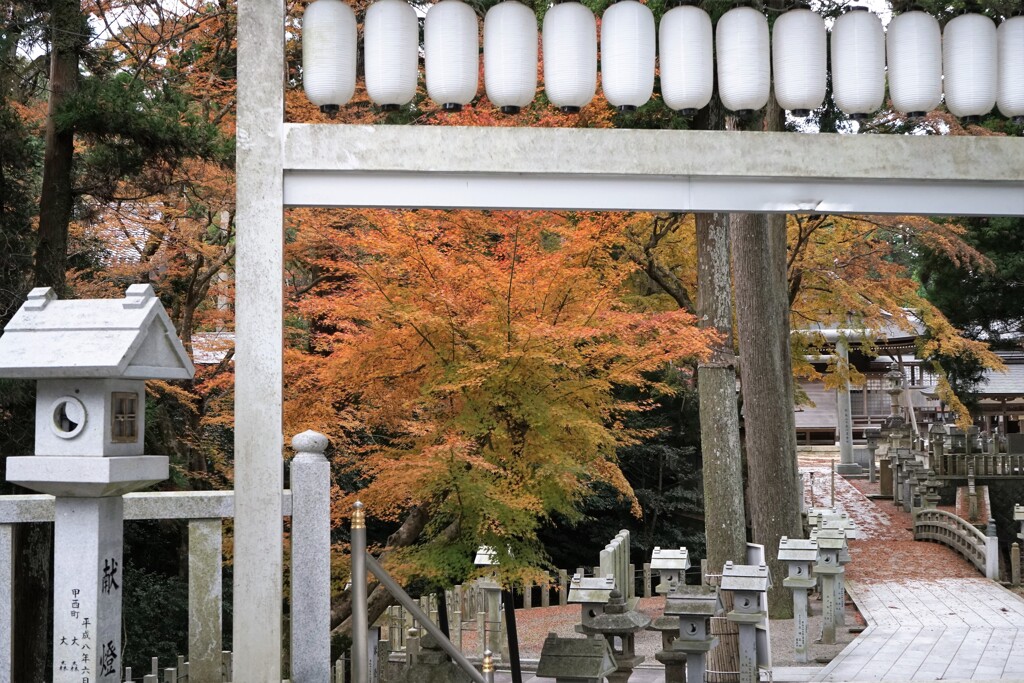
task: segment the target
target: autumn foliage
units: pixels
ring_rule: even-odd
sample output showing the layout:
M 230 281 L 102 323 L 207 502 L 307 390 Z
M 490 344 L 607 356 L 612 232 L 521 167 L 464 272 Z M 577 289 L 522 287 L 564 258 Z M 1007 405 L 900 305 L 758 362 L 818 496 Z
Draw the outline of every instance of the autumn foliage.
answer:
M 319 282 L 294 307 L 311 324 L 300 346 L 287 354 L 289 396 L 286 406 L 289 432 L 312 426 L 330 429 L 346 467 L 363 481 L 358 495 L 376 515 L 397 520 L 414 505 L 429 508 L 434 542 L 419 548 L 431 561 L 415 563 L 420 572 L 465 572 L 477 544 L 497 547 L 506 567 L 537 563 L 544 555 L 536 543 L 536 530 L 555 512 L 570 517 L 596 481 L 610 484 L 628 499 L 633 493 L 614 461 L 617 447 L 641 440 L 646 434 L 625 428 L 622 419 L 646 404 L 619 398 L 618 388 L 645 386 L 648 396 L 673 390 L 656 380 L 658 369 L 704 355 L 709 339 L 683 310 L 653 314 L 635 310 L 623 302 L 635 265 L 621 255 L 621 216 L 600 214 L 357 211 L 326 225 L 314 210 L 292 212 L 304 250 L 317 252 Z

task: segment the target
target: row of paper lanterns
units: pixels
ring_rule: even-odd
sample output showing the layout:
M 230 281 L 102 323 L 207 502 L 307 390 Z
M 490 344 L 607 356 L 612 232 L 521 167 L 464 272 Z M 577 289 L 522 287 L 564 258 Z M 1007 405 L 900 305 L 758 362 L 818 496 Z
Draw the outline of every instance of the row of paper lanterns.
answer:
M 887 82 L 894 109 L 912 116 L 936 109 L 944 96 L 948 110 L 957 117 L 979 117 L 997 107 L 1005 117 L 1024 117 L 1024 15 L 1007 19 L 999 26 L 982 14 L 963 14 L 949 21 L 943 32 L 934 16 L 915 10 L 896 15 L 885 31 L 878 16 L 859 6 L 837 18 L 831 30 L 832 94 L 837 107 L 853 118 L 868 116 L 882 106 Z M 822 105 L 826 92 L 827 32 L 823 18 L 805 7 L 788 10 L 776 20 L 771 41 L 766 16 L 751 7 L 736 7 L 723 14 L 714 32 L 709 14 L 694 5 L 680 5 L 663 15 L 657 34 L 662 99 L 672 109 L 693 114 L 711 100 L 717 55 L 718 92 L 725 108 L 736 113 L 758 110 L 767 105 L 773 77 L 779 107 L 803 116 Z M 423 43 L 427 94 L 446 110 L 457 110 L 477 97 L 479 82 L 479 24 L 474 9 L 461 0 L 441 0 L 426 12 Z M 516 0 L 504 0 L 487 11 L 483 27 L 484 82 L 488 99 L 505 113 L 514 113 L 534 100 L 537 88 L 538 30 L 534 11 Z M 600 40 L 602 87 L 608 103 L 626 112 L 649 101 L 654 89 L 656 32 L 653 13 L 637 0 L 621 0 L 609 6 L 602 16 Z M 416 97 L 419 45 L 417 13 L 406 0 L 378 0 L 367 8 L 364 25 L 365 84 L 369 98 L 384 109 L 396 109 Z M 543 20 L 544 87 L 549 102 L 567 112 L 577 111 L 593 99 L 597 84 L 598 44 L 595 14 L 580 2 L 572 0 L 551 6 Z M 346 103 L 355 90 L 357 33 L 355 12 L 341 0 L 316 0 L 306 8 L 303 23 L 303 77 L 306 94 L 314 104 L 330 110 Z

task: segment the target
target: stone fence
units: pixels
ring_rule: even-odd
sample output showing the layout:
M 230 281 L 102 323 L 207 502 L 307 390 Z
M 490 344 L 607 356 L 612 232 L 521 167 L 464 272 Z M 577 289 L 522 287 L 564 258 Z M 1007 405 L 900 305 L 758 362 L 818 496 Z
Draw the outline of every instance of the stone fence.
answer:
M 964 557 L 989 579 L 999 580 L 998 542 L 994 520 L 990 520 L 987 529 L 987 533 L 983 533 L 970 523 L 947 511 L 935 509 L 921 509 L 914 514 L 914 540 L 930 540 L 949 546 Z
M 231 662 L 222 653 L 222 521 L 234 517 L 234 493 L 230 491 L 131 492 L 124 496 L 124 519 L 129 520 L 188 520 L 189 533 L 188 575 L 189 579 L 189 680 L 193 683 L 219 683 L 230 678 L 230 671 L 224 672 L 224 662 Z M 0 680 L 12 680 L 11 646 L 13 594 L 13 531 L 16 524 L 26 523 L 54 522 L 54 498 L 48 494 L 0 496 L 0 638 Z M 292 500 L 291 491 L 283 491 L 284 516 L 291 516 Z M 297 562 L 294 571 L 303 572 L 303 564 Z

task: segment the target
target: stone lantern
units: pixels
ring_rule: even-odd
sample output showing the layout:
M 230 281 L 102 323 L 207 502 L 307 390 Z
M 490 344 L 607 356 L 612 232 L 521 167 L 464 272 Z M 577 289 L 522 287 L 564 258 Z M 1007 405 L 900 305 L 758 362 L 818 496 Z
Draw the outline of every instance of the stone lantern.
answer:
M 610 597 L 611 593 L 615 588 L 614 576 L 596 577 L 590 578 L 575 574 L 570 582 L 567 599 L 567 603 L 581 604 L 581 622 L 576 627 L 576 631 L 582 633 L 589 633 L 586 629 L 590 627 L 596 617 L 603 613 Z
M 966 434 L 963 429 L 956 425 L 945 425 L 948 438 L 949 451 L 952 453 L 967 454 L 967 443 Z
M 897 363 L 892 363 L 889 367 L 889 371 L 884 375 L 885 383 L 885 390 L 890 396 L 890 426 L 898 426 L 902 424 L 902 417 L 900 413 L 900 395 L 903 389 L 904 376 Z
M 787 565 L 787 574 L 782 584 L 793 591 L 794 609 L 794 652 L 797 662 L 807 663 L 807 630 L 808 608 L 808 590 L 815 588 L 816 580 L 812 574 L 812 565 L 818 560 L 818 541 L 811 539 L 789 539 L 783 536 L 780 540 L 778 559 Z
M 81 683 L 85 678 L 100 683 L 114 682 L 121 667 L 121 593 L 123 578 L 123 494 L 149 486 L 168 477 L 168 457 L 144 454 L 145 380 L 190 379 L 195 370 L 162 306 L 149 285 L 131 285 L 122 300 L 58 300 L 51 288 L 33 289 L 0 338 L 0 377 L 37 380 L 35 440 L 35 455 L 7 458 L 7 479 L 11 482 L 55 497 L 53 683 Z
M 946 433 L 944 424 L 938 423 L 933 423 L 929 426 L 928 433 L 930 445 L 931 463 L 932 467 L 939 467 L 941 471 L 947 467 L 944 462 L 945 440 Z
M 688 551 L 684 546 L 677 549 L 655 547 L 652 553 L 651 570 L 659 570 L 660 581 L 656 588 L 656 592 L 660 594 L 667 594 L 676 587 L 684 583 L 684 573 L 691 565 L 688 555 Z
M 864 429 L 863 433 L 865 437 L 869 456 L 869 482 L 874 483 L 876 479 L 876 454 L 881 433 L 880 428 L 874 427 L 869 427 Z
M 920 476 L 921 465 L 916 459 L 905 463 L 905 468 L 907 472 L 906 483 L 904 490 L 904 510 L 911 513 L 922 506 L 921 485 L 922 478 Z
M 929 470 L 928 475 L 923 484 L 925 491 L 923 498 L 924 507 L 930 509 L 936 509 L 941 499 L 939 492 L 939 488 L 941 485 L 941 481 L 937 479 L 934 470 Z
M 613 651 L 617 669 L 607 676 L 608 683 L 627 683 L 632 673 L 633 668 L 644 661 L 644 655 L 636 655 L 635 642 L 635 634 L 647 628 L 651 622 L 651 618 L 639 612 L 629 609 L 625 599 L 617 588 L 611 592 L 603 613 L 591 619 L 589 625 L 584 625 L 584 632 L 589 635 L 596 634 L 604 636 Z M 617 649 L 615 646 L 616 640 L 621 645 Z
M 839 618 L 837 612 L 843 608 L 842 602 L 836 599 L 837 585 L 845 571 L 840 556 L 846 545 L 846 531 L 835 529 L 821 529 L 813 536 L 817 542 L 819 551 L 818 560 L 814 567 L 814 573 L 822 579 L 823 623 L 822 641 L 827 644 L 834 644 L 836 625 Z
M 726 616 L 727 620 L 738 625 L 739 631 L 739 653 L 740 683 L 755 683 L 759 680 L 757 652 L 757 627 L 762 625 L 767 621 L 766 594 L 769 584 L 768 570 L 766 565 L 735 565 L 730 561 L 725 564 L 719 588 L 721 592 L 733 592 L 733 608 Z
M 502 646 L 501 617 L 503 590 L 496 580 L 496 570 L 492 570 L 490 574 L 480 577 L 477 581 L 478 588 L 483 591 L 487 624 L 488 642 L 487 647 L 494 653 L 500 652 Z M 490 546 L 480 546 L 474 559 L 474 564 L 479 567 L 495 567 L 499 564 L 496 551 Z M 510 595 L 505 599 L 512 599 Z
M 654 656 L 666 666 L 666 683 L 673 683 L 677 681 L 703 681 L 705 677 L 707 653 L 718 644 L 718 639 L 711 635 L 710 620 L 715 614 L 718 604 L 718 597 L 715 593 L 707 592 L 698 587 L 686 587 L 670 593 L 666 599 L 665 616 L 678 619 L 678 636 L 671 644 L 671 649 L 666 648 Z M 685 678 L 681 674 L 684 661 L 686 669 Z M 670 672 L 677 678 L 669 678 Z

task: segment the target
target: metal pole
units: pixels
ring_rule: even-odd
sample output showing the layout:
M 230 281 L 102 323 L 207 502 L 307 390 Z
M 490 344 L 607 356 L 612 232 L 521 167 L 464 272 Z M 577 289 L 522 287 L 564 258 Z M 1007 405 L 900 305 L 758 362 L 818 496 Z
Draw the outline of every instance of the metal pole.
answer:
M 352 677 L 353 683 L 368 683 L 368 624 L 366 548 L 365 508 L 360 501 L 356 501 L 353 506 L 351 527 L 352 595 Z
M 494 678 L 495 670 L 491 650 L 485 651 L 482 663 L 482 672 L 486 683 L 494 683 Z
M 514 603 L 514 589 L 502 590 L 502 597 L 507 628 L 507 637 L 512 683 L 523 683 L 520 658 L 517 626 Z
M 364 553 L 366 568 L 375 575 L 380 582 L 405 609 L 409 611 L 421 626 L 438 640 L 438 643 L 459 667 L 476 683 L 488 683 L 483 676 L 466 657 L 445 638 L 438 627 L 430 621 L 429 617 L 423 613 L 417 604 L 402 588 L 380 565 L 373 556 Z

